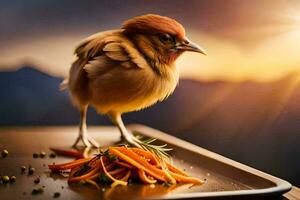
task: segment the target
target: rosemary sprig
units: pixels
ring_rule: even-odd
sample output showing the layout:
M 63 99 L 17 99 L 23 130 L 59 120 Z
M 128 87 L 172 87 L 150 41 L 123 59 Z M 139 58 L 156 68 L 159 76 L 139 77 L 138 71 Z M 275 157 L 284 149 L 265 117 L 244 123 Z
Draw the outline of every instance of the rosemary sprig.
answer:
M 150 137 L 146 138 L 140 135 L 136 135 L 138 136 L 135 136 L 136 141 L 139 143 L 144 150 L 147 150 L 156 155 L 162 160 L 165 161 L 165 160 L 169 160 L 169 156 L 168 152 L 172 150 L 172 148 L 168 148 L 167 145 L 168 144 L 158 145 L 153 143 L 158 140 L 155 138 Z

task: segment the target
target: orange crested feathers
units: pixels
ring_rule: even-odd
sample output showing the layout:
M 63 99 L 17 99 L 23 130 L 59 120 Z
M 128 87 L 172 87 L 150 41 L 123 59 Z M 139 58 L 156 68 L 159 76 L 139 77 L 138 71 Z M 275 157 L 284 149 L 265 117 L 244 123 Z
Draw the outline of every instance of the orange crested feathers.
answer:
M 185 34 L 185 30 L 182 25 L 175 20 L 168 17 L 152 14 L 148 14 L 141 16 L 135 17 L 124 22 L 122 28 L 125 29 L 125 32 L 132 33 L 167 33 L 176 36 L 181 39 L 184 38 Z

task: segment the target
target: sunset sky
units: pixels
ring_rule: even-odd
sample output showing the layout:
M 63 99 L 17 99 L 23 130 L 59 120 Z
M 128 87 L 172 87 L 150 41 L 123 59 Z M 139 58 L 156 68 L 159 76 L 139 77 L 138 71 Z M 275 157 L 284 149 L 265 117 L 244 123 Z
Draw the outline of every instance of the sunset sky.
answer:
M 242 0 L 232 0 L 168 1 L 164 0 L 160 1 L 79 1 L 37 1 L 29 0 L 27 1 L 2 1 L 0 9 L 0 70 L 11 70 L 24 65 L 33 65 L 44 71 L 53 75 L 63 76 L 67 74 L 70 64 L 74 58 L 72 54 L 74 48 L 79 41 L 93 33 L 110 29 L 118 28 L 124 20 L 134 16 L 149 13 L 154 13 L 173 17 L 183 24 L 190 39 L 202 46 L 208 53 L 207 57 L 192 53 L 186 53 L 177 61 L 182 76 L 202 80 L 219 80 L 242 81 L 246 80 L 265 81 L 272 81 L 292 73 L 300 73 L 300 1 L 294 0 L 256 0 L 252 1 Z

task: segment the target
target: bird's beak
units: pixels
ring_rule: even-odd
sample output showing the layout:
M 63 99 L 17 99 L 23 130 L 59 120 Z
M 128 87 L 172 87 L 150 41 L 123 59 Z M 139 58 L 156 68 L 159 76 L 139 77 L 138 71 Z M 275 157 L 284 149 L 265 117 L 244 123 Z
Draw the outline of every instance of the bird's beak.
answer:
M 197 52 L 202 54 L 207 55 L 204 49 L 199 46 L 196 44 L 192 42 L 187 38 L 185 38 L 182 42 L 177 45 L 176 44 L 176 49 L 187 51 Z

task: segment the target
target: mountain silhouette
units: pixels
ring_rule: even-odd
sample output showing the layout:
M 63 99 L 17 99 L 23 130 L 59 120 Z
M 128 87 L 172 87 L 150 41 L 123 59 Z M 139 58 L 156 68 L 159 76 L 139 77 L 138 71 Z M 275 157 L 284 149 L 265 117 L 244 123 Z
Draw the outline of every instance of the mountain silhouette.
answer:
M 190 80 L 181 80 L 179 85 L 173 94 L 166 100 L 142 111 L 125 114 L 124 119 L 126 123 L 141 123 L 169 133 L 203 147 L 259 169 L 288 180 L 299 186 L 300 168 L 300 93 L 299 74 L 291 74 L 278 81 L 266 83 L 259 83 L 250 81 L 239 83 L 221 81 L 205 82 Z M 29 66 L 25 66 L 14 72 L 0 72 L 0 86 L 1 90 L 0 97 L 0 126 L 27 125 L 77 125 L 79 118 L 78 112 L 70 102 L 68 92 L 58 91 L 61 78 L 49 76 Z M 99 115 L 91 108 L 88 114 L 88 124 L 99 125 L 111 124 L 106 117 Z

